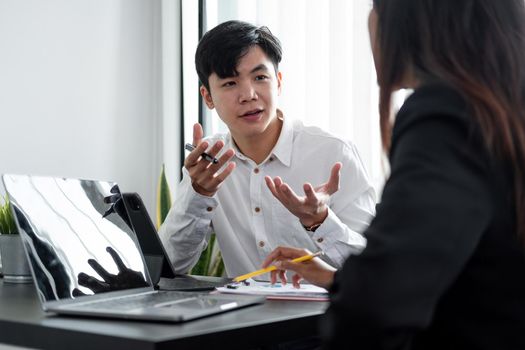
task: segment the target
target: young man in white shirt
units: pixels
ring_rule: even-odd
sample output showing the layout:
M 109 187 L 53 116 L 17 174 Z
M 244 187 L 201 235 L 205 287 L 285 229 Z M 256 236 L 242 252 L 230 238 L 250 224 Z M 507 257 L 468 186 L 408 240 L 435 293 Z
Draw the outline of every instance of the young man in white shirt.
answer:
M 233 277 L 258 269 L 268 254 L 278 246 L 298 246 L 313 251 L 324 250 L 324 260 L 338 268 L 350 254 L 357 254 L 366 246 L 366 240 L 361 234 L 374 215 L 375 193 L 366 173 L 355 146 L 314 127 L 307 127 L 284 116 L 276 105 L 281 89 L 281 74 L 278 69 L 282 51 L 278 39 L 265 27 L 257 27 L 241 21 L 230 21 L 219 25 L 205 34 L 196 51 L 196 68 L 202 85 L 199 91 L 210 110 L 214 108 L 229 130 L 228 134 L 218 134 L 203 140 L 202 126 L 194 125 L 193 145 L 197 147 L 186 158 L 183 170 L 183 179 L 176 190 L 173 206 L 159 232 L 172 263 L 178 272 L 186 273 L 195 265 L 206 246 L 209 235 L 215 231 L 228 276 Z M 220 160 L 215 164 L 201 156 L 203 151 Z

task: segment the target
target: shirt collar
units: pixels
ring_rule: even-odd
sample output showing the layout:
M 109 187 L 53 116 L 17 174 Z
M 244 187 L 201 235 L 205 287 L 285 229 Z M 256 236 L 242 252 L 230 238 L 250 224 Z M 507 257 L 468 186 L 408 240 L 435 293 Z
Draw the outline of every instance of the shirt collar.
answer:
M 287 118 L 285 118 L 281 110 L 277 109 L 277 118 L 280 119 L 283 123 L 280 134 L 276 144 L 273 149 L 270 156 L 272 155 L 279 159 L 285 166 L 289 167 L 291 163 L 292 154 L 293 136 L 293 125 L 292 121 Z M 229 148 L 233 148 L 235 151 L 235 156 L 241 160 L 247 160 L 247 157 L 241 153 L 234 141 L 230 133 L 228 133 L 225 142 L 225 149 Z
M 278 118 L 282 120 L 283 122 L 280 135 L 274 148 L 272 152 L 274 156 L 278 158 L 285 166 L 289 167 L 291 163 L 292 154 L 293 138 L 293 125 L 292 121 L 284 117 L 283 113 L 279 109 L 277 112 Z

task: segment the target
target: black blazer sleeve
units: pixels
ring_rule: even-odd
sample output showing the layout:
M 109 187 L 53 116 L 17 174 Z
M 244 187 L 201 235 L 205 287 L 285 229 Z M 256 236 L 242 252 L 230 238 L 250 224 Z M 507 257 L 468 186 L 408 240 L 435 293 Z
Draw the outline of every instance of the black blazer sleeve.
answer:
M 408 99 L 396 118 L 390 156 L 391 174 L 385 186 L 376 217 L 365 234 L 369 244 L 361 255 L 349 258 L 337 276 L 331 305 L 321 326 L 328 348 L 340 348 L 341 344 L 352 349 L 410 349 L 415 333 L 429 325 L 441 297 L 458 276 L 473 253 L 490 221 L 492 212 L 485 151 L 466 114 L 467 109 L 461 97 L 448 89 L 424 88 L 417 91 Z

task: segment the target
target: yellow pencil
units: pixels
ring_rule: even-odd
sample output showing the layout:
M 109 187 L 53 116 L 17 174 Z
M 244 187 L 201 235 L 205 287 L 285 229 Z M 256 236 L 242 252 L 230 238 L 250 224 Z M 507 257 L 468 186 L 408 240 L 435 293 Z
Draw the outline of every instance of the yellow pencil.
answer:
M 273 271 L 277 269 L 276 267 L 272 265 L 272 266 L 242 275 L 234 278 L 233 281 L 236 282 L 240 282 L 253 277 L 266 273 Z M 318 252 L 299 257 L 292 260 L 291 261 L 295 263 L 297 263 L 307 261 L 312 259 L 323 254 L 322 250 Z

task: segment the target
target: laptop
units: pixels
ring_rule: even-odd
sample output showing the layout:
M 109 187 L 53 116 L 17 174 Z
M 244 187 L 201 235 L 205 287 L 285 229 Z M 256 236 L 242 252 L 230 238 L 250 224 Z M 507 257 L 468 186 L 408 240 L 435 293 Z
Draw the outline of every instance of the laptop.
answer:
M 170 261 L 154 225 L 140 196 L 138 193 L 130 193 L 124 192 L 121 197 L 129 223 L 136 235 L 146 262 L 149 273 L 155 287 L 162 290 L 189 290 L 200 291 L 213 290 L 217 287 L 222 287 L 232 281 L 232 279 L 226 278 L 203 280 L 190 276 L 176 273 Z M 116 202 L 118 208 L 121 205 Z
M 136 236 L 114 205 L 115 199 L 121 195 L 118 185 L 111 182 L 25 175 L 6 175 L 2 177 L 5 189 L 9 197 L 41 304 L 45 311 L 59 314 L 152 321 L 181 322 L 265 302 L 263 297 L 222 295 L 199 292 L 161 291 L 155 289 Z

